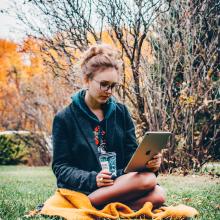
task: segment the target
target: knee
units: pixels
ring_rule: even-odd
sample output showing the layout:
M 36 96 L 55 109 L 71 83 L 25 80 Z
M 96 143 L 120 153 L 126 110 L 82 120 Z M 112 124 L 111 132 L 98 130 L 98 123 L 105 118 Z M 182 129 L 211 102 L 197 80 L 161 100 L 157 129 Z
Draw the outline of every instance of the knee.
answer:
M 166 202 L 166 198 L 165 195 L 158 195 L 155 199 L 155 204 L 156 206 L 160 206 L 164 204 Z
M 144 172 L 145 173 L 141 173 L 137 174 L 139 175 L 139 189 L 144 190 L 151 190 L 155 188 L 153 187 L 155 187 L 157 183 L 155 174 L 154 173 L 150 173 Z
M 166 201 L 166 194 L 164 190 L 164 189 L 159 186 L 156 186 L 155 189 L 155 195 L 153 201 L 154 207 L 159 207 L 165 203 Z

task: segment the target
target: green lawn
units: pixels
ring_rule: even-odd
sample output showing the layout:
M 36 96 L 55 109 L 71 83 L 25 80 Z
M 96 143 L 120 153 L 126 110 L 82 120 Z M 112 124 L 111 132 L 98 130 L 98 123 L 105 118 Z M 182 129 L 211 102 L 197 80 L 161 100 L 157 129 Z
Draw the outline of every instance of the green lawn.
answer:
M 48 167 L 38 167 L 34 168 L 21 166 L 0 166 L 0 219 L 3 220 L 25 219 L 23 216 L 30 210 L 34 209 L 38 203 L 42 203 L 50 196 L 53 194 L 56 188 L 55 179 L 50 168 Z M 220 181 L 218 178 L 205 175 L 197 176 L 199 175 L 185 176 L 187 177 L 168 175 L 160 175 L 158 179 L 159 183 L 167 190 L 167 205 L 176 205 L 182 203 L 194 207 L 200 212 L 200 216 L 198 219 L 220 220 Z M 50 219 L 52 218 L 36 217 L 34 219 Z

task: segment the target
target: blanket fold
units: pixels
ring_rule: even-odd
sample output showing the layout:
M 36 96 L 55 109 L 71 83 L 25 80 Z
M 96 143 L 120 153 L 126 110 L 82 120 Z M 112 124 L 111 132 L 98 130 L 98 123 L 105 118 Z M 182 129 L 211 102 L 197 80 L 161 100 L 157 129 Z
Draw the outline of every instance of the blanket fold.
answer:
M 150 219 L 159 220 L 164 219 L 169 217 L 173 219 L 182 219 L 190 217 L 194 217 L 198 215 L 198 211 L 191 207 L 184 205 L 172 206 L 166 207 L 162 207 L 156 210 L 153 210 L 153 206 L 151 202 L 146 202 L 142 208 L 136 212 L 131 209 L 126 205 L 118 202 L 114 202 L 107 204 L 101 211 L 93 207 L 88 197 L 84 194 L 78 192 L 60 188 L 56 190 L 55 194 L 52 196 L 45 202 L 43 207 L 39 214 L 47 215 L 52 216 L 59 216 L 63 217 L 68 220 L 83 220 L 102 219 L 106 218 L 111 219 L 116 219 L 120 218 L 129 219 L 134 218 L 141 217 L 141 219 Z

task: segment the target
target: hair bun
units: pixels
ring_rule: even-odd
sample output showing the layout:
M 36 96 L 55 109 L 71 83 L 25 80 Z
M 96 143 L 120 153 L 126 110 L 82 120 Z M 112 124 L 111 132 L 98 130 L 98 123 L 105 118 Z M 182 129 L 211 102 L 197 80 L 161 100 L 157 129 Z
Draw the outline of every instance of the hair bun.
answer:
M 110 45 L 106 44 L 102 43 L 104 44 L 99 44 L 93 45 L 87 50 L 84 53 L 82 60 L 82 65 L 87 62 L 93 57 L 99 55 L 104 54 L 112 58 L 116 59 L 120 59 L 120 52 L 115 48 Z
M 112 67 L 116 69 L 119 73 L 121 72 L 123 63 L 121 59 L 121 54 L 118 49 L 111 46 L 112 45 L 101 43 L 103 44 L 100 44 L 92 45 L 89 49 L 85 51 L 82 57 L 81 63 L 81 67 L 83 75 L 88 75 L 86 76 L 90 77 L 90 74 L 94 72 L 96 68 L 103 67 Z

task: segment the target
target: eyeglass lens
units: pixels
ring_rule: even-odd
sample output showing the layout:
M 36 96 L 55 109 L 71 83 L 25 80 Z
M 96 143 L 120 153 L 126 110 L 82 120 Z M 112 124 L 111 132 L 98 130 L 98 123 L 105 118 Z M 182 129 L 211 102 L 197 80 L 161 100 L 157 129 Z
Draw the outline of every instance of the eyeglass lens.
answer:
M 117 89 L 118 85 L 117 83 L 107 84 L 109 83 L 104 82 L 100 82 L 100 89 L 104 91 L 108 91 L 110 87 L 112 89 L 110 90 Z

